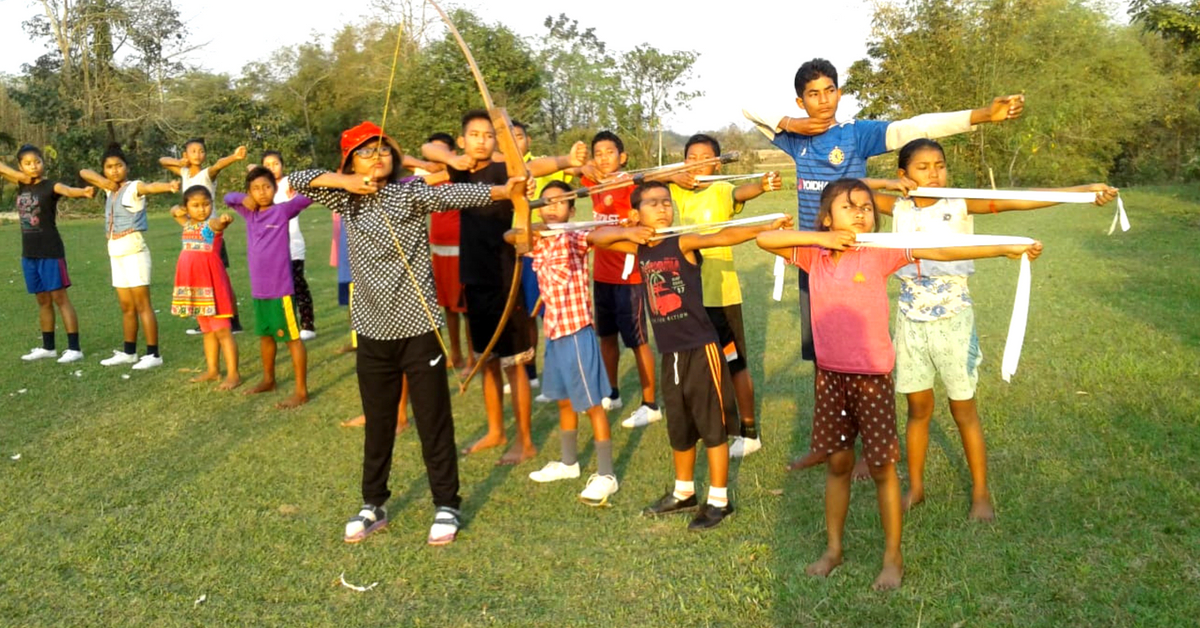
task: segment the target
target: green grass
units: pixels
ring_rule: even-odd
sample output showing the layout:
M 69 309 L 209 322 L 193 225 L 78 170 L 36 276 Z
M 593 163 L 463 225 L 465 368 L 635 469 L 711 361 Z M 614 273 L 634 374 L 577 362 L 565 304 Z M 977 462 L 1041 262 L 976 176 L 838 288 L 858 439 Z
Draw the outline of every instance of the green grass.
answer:
M 460 466 L 467 526 L 452 547 L 424 546 L 431 510 L 415 432 L 404 433 L 396 447 L 390 529 L 355 547 L 341 542 L 341 528 L 357 506 L 362 433 L 336 424 L 360 410 L 352 357 L 333 354 L 347 332 L 328 255 L 329 217 L 322 209 L 303 214 L 320 337 L 309 346 L 312 403 L 289 414 L 271 409 L 283 393 L 253 399 L 187 384 L 185 372 L 202 364 L 200 339 L 183 335 L 188 322 L 168 316 L 169 292 L 178 250 L 178 227 L 160 213 L 152 217 L 150 234 L 165 367 L 141 374 L 97 365 L 122 340 L 99 220 L 63 223 L 87 360 L 81 364 L 23 363 L 16 357 L 39 342 L 34 303 L 20 278 L 16 224 L 0 225 L 7 261 L 0 273 L 0 517 L 0 626 L 156 625 L 653 626 L 1171 626 L 1192 623 L 1200 613 L 1200 398 L 1200 302 L 1197 194 L 1195 188 L 1145 188 L 1125 194 L 1135 230 L 1108 238 L 1109 210 L 1076 206 L 978 219 L 978 232 L 1033 235 L 1046 242 L 1046 254 L 1035 265 L 1031 320 L 1020 370 L 1010 385 L 998 373 L 1016 273 L 1014 261 L 981 261 L 972 282 L 985 361 L 979 391 L 999 521 L 989 526 L 966 522 L 968 475 L 952 421 L 942 406 L 935 419 L 926 504 L 905 519 L 905 587 L 890 595 L 870 592 L 883 546 L 871 484 L 856 484 L 847 525 L 847 563 L 826 581 L 805 577 L 803 567 L 824 549 L 823 473 L 785 474 L 782 464 L 808 444 L 813 370 L 797 358 L 794 278 L 781 305 L 769 300 L 772 260 L 750 244 L 738 253 L 746 297 L 745 316 L 766 449 L 736 466 L 731 493 L 739 511 L 721 527 L 702 536 L 685 531 L 686 519 L 646 520 L 637 514 L 671 482 L 669 450 L 661 423 L 637 432 L 614 427 L 614 451 L 622 486 L 611 509 L 591 510 L 574 501 L 582 482 L 535 485 L 524 476 L 558 454 L 556 412 L 535 406 L 536 460 L 514 469 L 492 466 L 499 452 L 468 457 Z M 481 434 L 485 426 L 477 382 L 454 406 L 460 443 Z M 236 290 L 248 302 L 243 229 L 236 224 L 230 237 Z M 241 335 L 243 377 L 258 376 L 257 342 Z M 755 212 L 795 210 L 790 191 L 749 206 Z M 627 400 L 637 386 L 628 353 L 621 369 Z M 354 584 L 380 583 L 365 594 L 335 584 L 342 571 Z M 292 383 L 285 357 L 280 372 L 284 392 Z M 584 445 L 583 464 L 594 469 L 593 448 Z

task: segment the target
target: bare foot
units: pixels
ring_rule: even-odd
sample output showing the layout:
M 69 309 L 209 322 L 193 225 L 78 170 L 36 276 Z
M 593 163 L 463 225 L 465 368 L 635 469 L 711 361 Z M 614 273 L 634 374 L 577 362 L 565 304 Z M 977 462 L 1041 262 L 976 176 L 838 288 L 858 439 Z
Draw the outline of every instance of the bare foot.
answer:
M 294 394 L 287 399 L 276 404 L 276 409 L 281 410 L 287 410 L 296 408 L 307 403 L 308 401 L 308 397 Z
M 841 553 L 834 553 L 828 550 L 817 561 L 807 566 L 805 571 L 809 575 L 819 577 L 826 577 L 837 567 L 842 564 L 843 560 Z
M 226 391 L 235 389 L 243 383 L 239 376 L 229 376 L 216 388 L 219 390 Z
M 220 376 L 218 372 L 214 372 L 212 373 L 206 373 L 194 377 L 189 379 L 190 382 L 196 383 L 212 381 L 216 381 L 220 379 Z
M 365 419 L 365 415 L 359 415 L 353 418 L 343 421 L 338 424 L 342 427 L 364 427 L 366 422 Z
M 975 521 L 988 522 L 994 521 L 995 515 L 993 507 L 990 501 L 990 497 L 986 497 L 982 499 L 974 500 L 969 513 L 969 520 Z
M 276 386 L 274 381 L 268 381 L 264 380 L 252 388 L 245 391 L 242 393 L 248 395 L 257 394 L 274 391 Z
M 461 451 L 462 455 L 469 455 L 487 449 L 503 445 L 507 443 L 506 437 L 502 434 L 497 436 L 493 436 L 489 434 L 480 439 L 474 443 L 465 448 Z
M 527 446 L 523 445 L 519 442 L 513 444 L 507 452 L 497 461 L 496 465 L 517 465 L 531 459 L 536 456 L 537 452 L 536 448 L 532 444 Z
M 904 511 L 907 511 L 911 508 L 923 503 L 925 497 L 922 489 L 910 489 L 904 496 L 902 500 L 902 507 Z
M 885 564 L 872 586 L 872 590 L 879 591 L 893 590 L 901 587 L 901 582 L 903 570 L 900 565 L 889 564 Z
M 828 458 L 828 454 L 822 452 L 810 451 L 800 458 L 795 459 L 786 466 L 787 470 L 792 471 L 808 469 L 822 464 L 826 462 Z
M 356 352 L 357 348 L 351 344 L 347 344 L 334 350 L 334 353 L 339 355 L 343 354 Z
M 851 476 L 853 481 L 865 481 L 871 479 L 870 471 L 865 457 L 858 460 L 853 470 Z

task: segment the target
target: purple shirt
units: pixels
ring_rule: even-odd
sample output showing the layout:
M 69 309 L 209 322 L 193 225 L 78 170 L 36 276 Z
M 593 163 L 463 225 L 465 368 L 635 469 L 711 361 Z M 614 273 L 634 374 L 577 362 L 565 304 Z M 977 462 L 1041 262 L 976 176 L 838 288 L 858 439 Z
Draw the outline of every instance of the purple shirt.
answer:
M 247 194 L 234 192 L 226 195 L 224 199 L 226 205 L 238 212 L 246 222 L 248 263 L 253 299 L 274 299 L 292 295 L 294 290 L 291 265 L 288 222 L 311 204 L 311 199 L 298 195 L 289 201 L 251 211 L 242 204 Z

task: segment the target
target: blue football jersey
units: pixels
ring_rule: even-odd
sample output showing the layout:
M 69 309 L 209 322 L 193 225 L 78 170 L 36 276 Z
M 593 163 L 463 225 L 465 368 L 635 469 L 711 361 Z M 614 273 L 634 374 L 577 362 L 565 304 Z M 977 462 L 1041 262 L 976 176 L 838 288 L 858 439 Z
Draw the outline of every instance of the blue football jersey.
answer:
M 866 160 L 870 157 L 888 152 L 886 145 L 886 133 L 889 122 L 869 120 L 852 120 L 836 125 L 821 135 L 807 136 L 786 132 L 777 133 L 772 143 L 792 157 L 796 165 L 798 205 L 798 228 L 804 230 L 815 230 L 821 194 L 827 184 L 838 179 L 850 177 L 859 178 L 866 176 Z

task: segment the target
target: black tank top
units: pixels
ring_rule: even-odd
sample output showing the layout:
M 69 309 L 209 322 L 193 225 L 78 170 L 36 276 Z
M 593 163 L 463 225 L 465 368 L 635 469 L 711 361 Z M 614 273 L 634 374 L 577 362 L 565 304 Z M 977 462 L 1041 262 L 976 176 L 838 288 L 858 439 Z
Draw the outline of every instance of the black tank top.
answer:
M 644 287 L 647 293 L 646 310 L 652 324 L 659 353 L 665 354 L 686 351 L 717 342 L 717 333 L 703 305 L 701 270 L 702 259 L 699 252 L 695 253 L 698 262 L 694 265 L 687 261 L 680 248 L 678 236 L 661 240 L 656 246 L 639 245 L 637 254 Z

